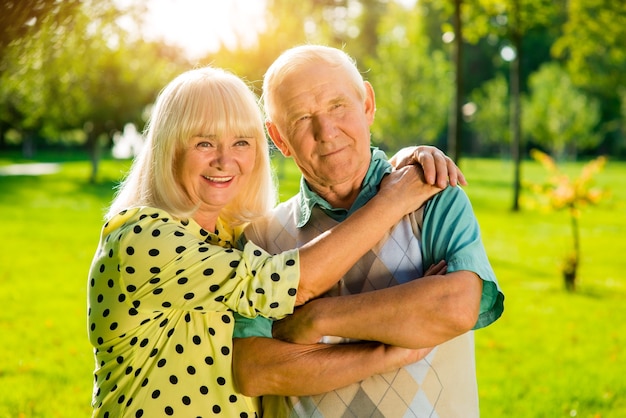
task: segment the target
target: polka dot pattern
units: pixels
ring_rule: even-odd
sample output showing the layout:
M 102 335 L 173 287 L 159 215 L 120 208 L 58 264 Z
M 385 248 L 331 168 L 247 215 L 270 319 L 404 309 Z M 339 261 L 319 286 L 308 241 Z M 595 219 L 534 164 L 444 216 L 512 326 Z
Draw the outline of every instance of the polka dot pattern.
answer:
M 142 417 L 168 416 L 179 417 L 254 417 L 259 410 L 258 399 L 245 398 L 235 388 L 231 368 L 233 321 L 232 310 L 252 318 L 258 313 L 271 318 L 281 318 L 293 310 L 299 277 L 298 251 L 290 251 L 273 257 L 249 241 L 240 251 L 232 247 L 241 237 L 241 229 L 232 231 L 219 222 L 215 233 L 209 233 L 192 220 L 178 221 L 163 211 L 152 208 L 140 208 L 126 211 L 110 220 L 103 228 L 100 243 L 90 269 L 88 284 L 88 328 L 95 355 L 94 389 L 92 403 L 96 417 Z

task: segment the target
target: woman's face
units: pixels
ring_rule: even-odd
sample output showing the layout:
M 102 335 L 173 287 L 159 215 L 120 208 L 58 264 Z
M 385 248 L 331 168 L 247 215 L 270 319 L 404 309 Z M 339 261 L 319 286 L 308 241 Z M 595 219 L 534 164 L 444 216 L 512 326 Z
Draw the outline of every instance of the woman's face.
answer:
M 216 219 L 221 209 L 232 201 L 241 191 L 244 185 L 249 181 L 255 164 L 256 148 L 256 138 L 228 135 L 218 137 L 214 135 L 193 136 L 188 142 L 182 157 L 178 173 L 182 186 L 192 201 L 199 206 L 197 215 Z

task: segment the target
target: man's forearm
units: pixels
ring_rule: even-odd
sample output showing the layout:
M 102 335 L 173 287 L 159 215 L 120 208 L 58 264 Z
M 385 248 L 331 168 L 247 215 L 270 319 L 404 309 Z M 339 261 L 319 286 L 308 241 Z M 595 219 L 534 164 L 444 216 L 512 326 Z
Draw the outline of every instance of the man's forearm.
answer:
M 302 396 L 318 394 L 334 390 L 362 380 L 376 374 L 387 372 L 419 360 L 427 354 L 427 350 L 419 352 L 371 342 L 367 343 L 334 345 L 320 344 L 294 344 L 273 339 L 258 337 L 234 339 L 233 348 L 233 370 L 237 386 L 242 393 L 247 396 L 277 395 L 288 396 Z
M 478 318 L 482 288 L 482 280 L 472 272 L 460 271 L 443 275 L 429 276 L 403 284 L 384 289 L 353 295 L 314 300 L 293 318 L 299 321 L 290 323 L 291 317 L 283 323 L 274 324 L 275 337 L 280 338 L 287 336 L 297 342 L 311 338 L 315 340 L 323 335 L 332 335 L 363 340 L 378 341 L 388 344 L 412 348 L 432 347 L 464 333 L 473 328 Z

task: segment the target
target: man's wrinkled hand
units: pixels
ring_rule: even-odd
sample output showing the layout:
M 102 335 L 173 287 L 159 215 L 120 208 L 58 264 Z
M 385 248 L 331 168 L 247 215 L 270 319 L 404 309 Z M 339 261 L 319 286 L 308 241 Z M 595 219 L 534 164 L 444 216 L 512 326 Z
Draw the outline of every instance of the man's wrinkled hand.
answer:
M 272 333 L 274 338 L 292 343 L 307 344 L 313 344 L 319 342 L 323 335 L 315 332 L 313 319 L 309 314 L 310 310 L 308 305 L 312 306 L 315 302 L 313 301 L 296 309 L 294 313 L 279 321 L 273 323 Z

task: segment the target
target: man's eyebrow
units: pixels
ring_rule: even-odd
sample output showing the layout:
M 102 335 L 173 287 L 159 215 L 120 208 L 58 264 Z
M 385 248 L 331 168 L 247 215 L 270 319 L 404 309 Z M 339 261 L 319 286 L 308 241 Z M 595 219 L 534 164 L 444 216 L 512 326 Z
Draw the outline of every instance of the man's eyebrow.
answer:
M 348 100 L 347 96 L 342 94 L 343 95 L 337 96 L 327 102 L 331 105 L 340 104 L 346 103 Z
M 285 117 L 287 122 L 292 122 L 297 120 L 306 115 L 310 114 L 309 112 L 301 111 L 300 109 L 296 109 L 292 111 L 288 110 L 285 113 Z

